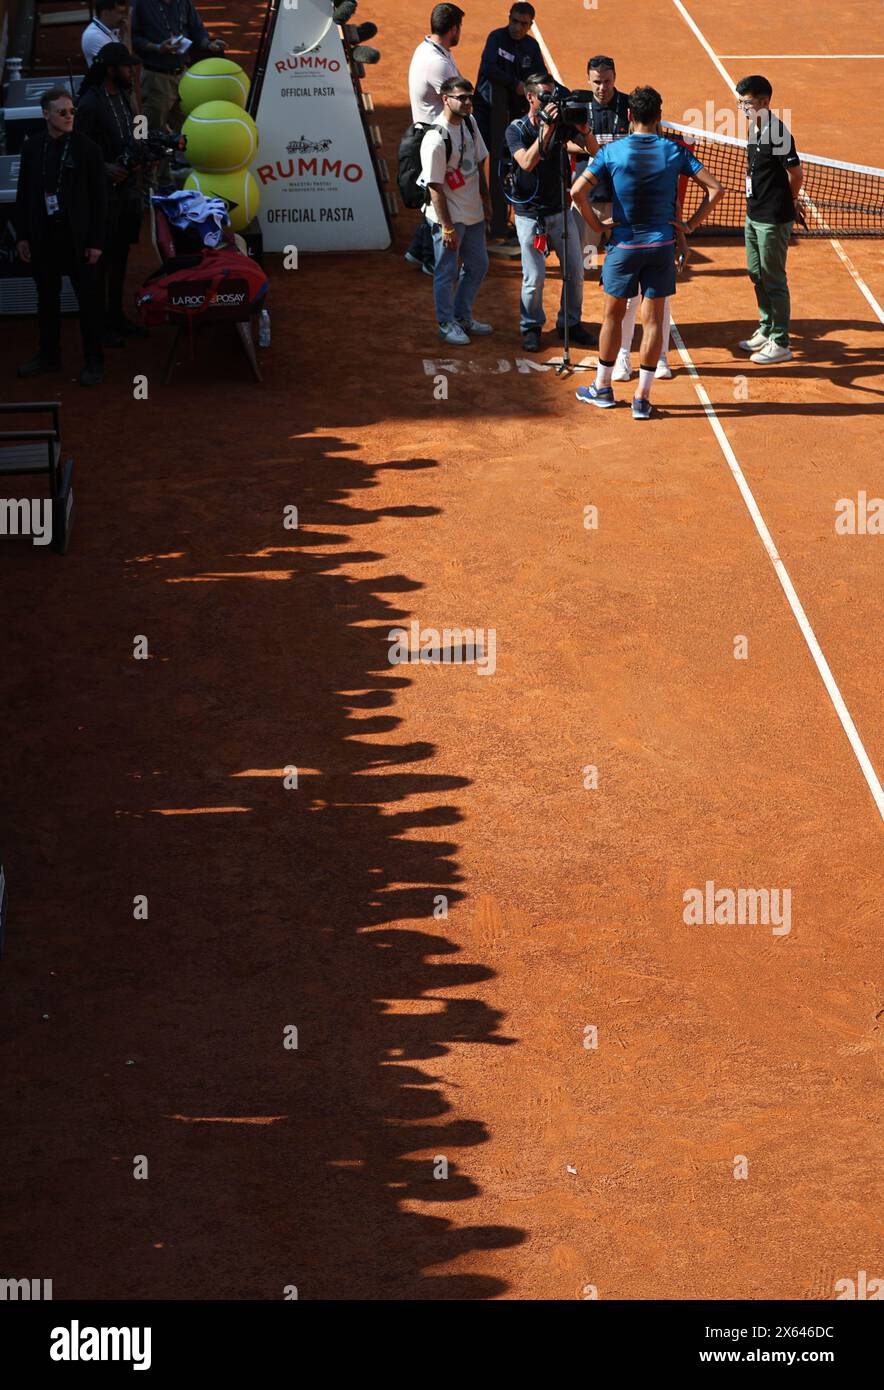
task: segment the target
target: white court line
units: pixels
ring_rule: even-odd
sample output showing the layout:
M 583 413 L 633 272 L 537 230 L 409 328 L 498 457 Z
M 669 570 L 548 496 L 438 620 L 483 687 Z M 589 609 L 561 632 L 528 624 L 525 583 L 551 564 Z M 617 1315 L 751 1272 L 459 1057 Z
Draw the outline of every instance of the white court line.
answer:
M 884 324 L 884 311 L 839 241 L 831 237 L 830 244 L 881 323 Z M 673 0 L 674 5 L 699 41 L 731 90 L 734 91 L 736 84 L 686 9 L 681 0 Z
M 884 790 L 867 753 L 805 612 L 734 452 L 673 319 L 671 331 L 681 357 L 693 381 L 693 385 L 767 553 L 865 778 L 880 814 L 884 821 Z
M 787 55 L 777 54 L 725 54 L 717 56 L 723 59 L 743 59 L 747 60 L 759 58 L 771 60 L 798 60 L 847 59 L 856 60 L 879 59 L 884 58 L 884 54 L 791 54 Z
M 716 439 L 738 487 L 827 691 L 872 795 L 880 816 L 884 821 L 884 790 L 864 746 L 786 569 L 781 559 L 753 494 L 673 318 L 671 324 L 672 335 Z M 533 29 L 550 72 L 557 81 L 563 81 L 551 54 L 535 22 Z
M 736 84 L 722 64 L 713 49 L 680 0 L 673 0 L 674 5 L 709 56 L 732 93 L 734 92 Z

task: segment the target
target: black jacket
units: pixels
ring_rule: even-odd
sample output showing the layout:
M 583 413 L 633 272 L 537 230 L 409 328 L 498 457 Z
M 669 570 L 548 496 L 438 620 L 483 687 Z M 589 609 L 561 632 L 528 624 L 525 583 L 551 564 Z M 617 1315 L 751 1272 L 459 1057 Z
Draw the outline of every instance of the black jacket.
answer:
M 106 165 L 118 163 L 124 150 L 132 145 L 132 116 L 128 98 L 122 97 L 129 108 L 128 116 L 116 102 L 116 116 L 103 92 L 97 86 L 91 86 L 81 93 L 76 109 L 74 129 L 85 135 L 99 146 Z M 121 239 L 131 244 L 138 240 L 142 215 L 142 202 L 139 182 L 135 173 L 130 173 L 128 178 L 120 183 L 107 182 L 108 212 L 106 227 L 106 246 Z
M 73 131 L 62 170 L 59 196 L 61 212 L 75 252 L 78 257 L 89 247 L 103 248 L 105 243 L 107 204 L 106 178 L 101 150 L 91 139 Z M 50 138 L 46 132 L 27 138 L 22 149 L 14 218 L 17 240 L 30 243 L 32 257 L 38 258 L 46 221 L 43 181 L 43 143 Z

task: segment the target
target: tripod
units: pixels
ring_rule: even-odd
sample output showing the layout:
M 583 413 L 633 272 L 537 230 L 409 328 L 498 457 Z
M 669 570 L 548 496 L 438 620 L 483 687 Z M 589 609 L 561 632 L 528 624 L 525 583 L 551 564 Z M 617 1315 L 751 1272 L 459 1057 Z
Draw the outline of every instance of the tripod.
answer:
M 578 369 L 572 364 L 570 352 L 569 293 L 569 229 L 571 218 L 570 179 L 571 173 L 570 160 L 567 148 L 567 134 L 560 129 L 554 136 L 555 147 L 558 153 L 563 215 L 561 268 L 562 276 L 562 298 L 563 338 L 562 361 L 554 368 L 557 377 Z

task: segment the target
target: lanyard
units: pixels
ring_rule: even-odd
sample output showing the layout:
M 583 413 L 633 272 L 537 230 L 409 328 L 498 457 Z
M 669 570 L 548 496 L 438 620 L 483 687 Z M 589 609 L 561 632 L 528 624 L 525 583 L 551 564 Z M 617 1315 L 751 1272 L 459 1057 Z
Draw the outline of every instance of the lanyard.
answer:
M 183 24 L 179 10 L 178 0 L 173 0 L 172 4 L 167 5 L 161 0 L 157 0 L 157 9 L 161 17 L 163 26 L 171 39 L 183 32 Z M 177 28 L 172 26 L 169 19 L 169 12 L 174 13 Z
M 128 142 L 132 130 L 131 117 L 131 111 L 124 98 L 118 96 L 126 113 L 121 121 L 119 111 L 113 99 L 106 89 L 102 87 L 101 91 L 107 102 L 113 116 L 116 127 L 123 146 Z
M 56 183 L 52 196 L 58 198 L 63 169 L 70 141 L 72 135 L 68 134 L 64 139 L 64 143 L 59 161 Z M 47 154 L 51 138 L 48 133 L 44 139 L 42 165 L 42 171 L 44 190 L 45 194 L 47 163 Z
M 770 137 L 770 121 L 769 116 L 762 127 L 755 123 L 754 129 L 755 133 L 755 139 L 748 142 L 747 149 L 747 158 L 749 177 L 752 177 L 759 157 L 761 144 L 765 133 Z

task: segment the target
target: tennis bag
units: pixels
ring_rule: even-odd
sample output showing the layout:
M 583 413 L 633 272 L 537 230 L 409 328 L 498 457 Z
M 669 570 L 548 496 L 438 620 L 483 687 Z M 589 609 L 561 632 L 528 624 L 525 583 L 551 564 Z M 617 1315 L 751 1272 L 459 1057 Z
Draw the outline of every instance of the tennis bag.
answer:
M 429 201 L 429 191 L 417 182 L 421 172 L 421 148 L 424 137 L 429 130 L 442 128 L 431 124 L 418 122 L 408 126 L 399 144 L 397 182 L 404 206 L 413 209 L 422 209 Z M 452 144 L 451 136 L 443 131 L 446 153 L 446 165 L 451 156 Z M 475 138 L 475 129 L 472 118 L 466 116 L 465 123 L 471 137 Z
M 258 263 L 228 243 L 215 248 L 205 248 L 198 254 L 178 256 L 150 275 L 135 299 L 141 323 L 148 326 L 159 325 L 182 316 L 193 319 L 206 315 L 213 320 L 229 319 L 242 321 L 259 311 L 268 288 L 268 278 Z

